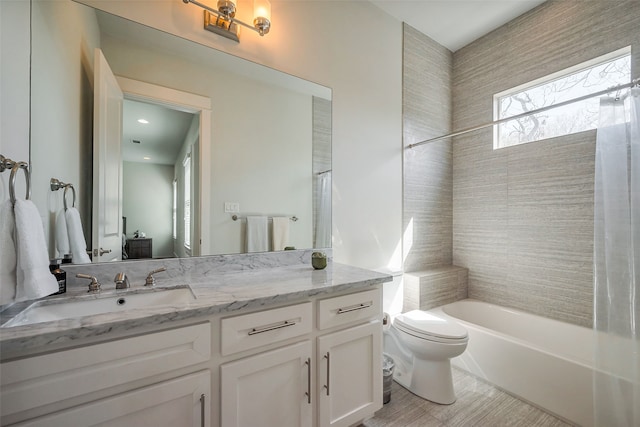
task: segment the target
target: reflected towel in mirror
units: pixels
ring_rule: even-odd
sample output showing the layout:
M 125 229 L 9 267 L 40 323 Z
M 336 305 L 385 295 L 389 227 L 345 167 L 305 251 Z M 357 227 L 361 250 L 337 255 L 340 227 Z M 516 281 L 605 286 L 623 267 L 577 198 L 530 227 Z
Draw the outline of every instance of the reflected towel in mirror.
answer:
M 289 217 L 273 217 L 272 232 L 272 251 L 280 251 L 284 249 L 289 243 L 289 225 L 290 221 Z
M 79 213 L 76 208 L 72 207 L 65 212 L 66 222 L 68 232 L 70 249 L 72 254 L 74 264 L 81 264 L 92 263 L 86 252 L 86 241 L 85 241 L 83 229 Z
M 60 257 L 62 257 L 66 254 L 71 253 L 69 241 L 69 238 L 66 221 L 65 212 L 66 211 L 62 210 L 58 212 L 56 218 L 55 231 L 55 235 L 56 247 Z
M 247 252 L 265 252 L 269 250 L 268 241 L 268 218 L 265 216 L 247 216 L 246 229 L 246 238 Z

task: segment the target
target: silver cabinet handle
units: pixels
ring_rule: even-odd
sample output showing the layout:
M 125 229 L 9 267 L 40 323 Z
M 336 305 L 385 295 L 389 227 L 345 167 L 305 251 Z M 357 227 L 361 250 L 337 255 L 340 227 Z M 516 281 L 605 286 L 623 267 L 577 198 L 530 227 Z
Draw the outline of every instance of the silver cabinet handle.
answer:
M 201 394 L 200 398 L 201 414 L 201 427 L 205 427 L 205 394 Z
M 330 354 L 328 351 L 324 356 L 324 357 L 327 361 L 326 381 L 326 385 L 324 385 L 324 388 L 326 388 L 326 395 L 329 396 L 330 392 Z
M 283 322 L 278 324 L 266 326 L 264 327 L 255 327 L 251 329 L 248 333 L 248 335 L 253 335 L 270 331 L 282 328 L 296 325 L 296 321 L 292 320 L 286 320 Z
M 372 302 L 369 302 L 365 303 L 361 303 L 346 307 L 337 309 L 337 314 L 343 314 L 345 313 L 354 311 L 368 308 L 372 306 L 373 304 Z
M 308 404 L 311 404 L 311 359 L 309 358 L 304 362 L 307 366 L 307 372 L 308 388 L 306 393 L 304 394 L 307 396 Z

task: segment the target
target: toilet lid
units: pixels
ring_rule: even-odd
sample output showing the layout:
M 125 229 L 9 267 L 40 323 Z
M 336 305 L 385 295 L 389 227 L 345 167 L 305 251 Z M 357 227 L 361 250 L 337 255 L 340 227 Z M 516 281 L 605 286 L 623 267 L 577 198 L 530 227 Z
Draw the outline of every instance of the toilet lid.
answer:
M 466 329 L 457 323 L 448 319 L 437 316 L 429 312 L 418 310 L 414 310 L 409 312 L 396 316 L 394 320 L 394 325 L 399 329 L 404 330 L 408 333 L 420 336 L 425 336 L 426 340 L 432 337 L 456 340 L 462 340 L 467 338 L 468 334 Z

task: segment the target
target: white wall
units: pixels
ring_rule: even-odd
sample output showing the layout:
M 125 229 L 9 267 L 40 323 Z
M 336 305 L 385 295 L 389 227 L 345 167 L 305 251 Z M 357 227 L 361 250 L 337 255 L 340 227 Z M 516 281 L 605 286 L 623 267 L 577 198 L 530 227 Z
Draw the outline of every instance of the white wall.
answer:
M 136 230 L 144 232 L 147 238 L 152 238 L 152 257 L 173 257 L 172 221 L 172 207 L 173 199 L 172 184 L 174 173 L 173 165 L 162 165 L 133 162 L 123 162 L 123 216 L 127 218 L 127 237 L 131 238 Z
M 401 265 L 401 221 L 402 203 L 401 114 L 402 24 L 367 1 L 295 1 L 273 0 L 272 5 L 272 31 L 263 38 L 250 31 L 243 31 L 239 44 L 202 30 L 202 9 L 176 1 L 111 2 L 102 0 L 84 0 L 84 2 L 135 21 L 173 33 L 332 88 L 333 92 L 333 216 L 334 256 L 337 261 L 367 268 L 387 268 L 398 269 Z M 240 1 L 238 18 L 251 20 L 242 14 L 250 8 L 251 1 Z
M 5 156 L 15 161 L 29 161 L 29 135 L 28 131 L 29 123 L 29 47 L 30 39 L 29 28 L 30 12 L 29 3 L 21 0 L 2 0 L 0 4 L 0 154 Z M 8 170 L 0 174 L 0 202 L 9 198 L 8 187 L 10 173 Z M 18 195 L 24 195 L 24 181 L 21 173 L 17 181 L 16 191 Z
M 66 182 L 73 183 L 77 194 L 76 206 L 80 212 L 87 242 L 91 242 L 91 226 L 90 217 L 92 185 L 92 109 L 93 49 L 101 43 L 95 13 L 68 1 L 37 0 L 33 2 L 31 89 L 33 100 L 31 104 L 31 125 L 32 197 L 43 218 L 50 256 L 56 256 L 53 230 L 56 213 L 62 209 L 62 191 L 51 192 L 48 181 L 53 177 Z M 67 204 L 72 202 L 70 195 Z

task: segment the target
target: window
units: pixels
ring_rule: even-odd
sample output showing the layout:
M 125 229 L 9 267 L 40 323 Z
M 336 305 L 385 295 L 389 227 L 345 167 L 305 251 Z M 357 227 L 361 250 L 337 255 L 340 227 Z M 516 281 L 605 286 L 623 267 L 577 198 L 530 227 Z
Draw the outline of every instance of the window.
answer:
M 622 49 L 510 90 L 494 95 L 495 119 L 503 119 L 541 108 L 553 105 L 596 92 L 631 81 L 630 58 L 630 47 Z M 599 104 L 599 97 L 593 97 L 588 99 L 502 123 L 494 127 L 494 149 L 502 148 L 597 128 Z
M 172 217 L 173 222 L 172 235 L 174 240 L 177 239 L 177 181 L 178 180 L 174 179 L 172 185 L 173 194 Z
M 191 158 L 188 154 L 183 163 L 184 169 L 184 245 L 186 249 L 190 249 L 191 245 L 191 223 L 190 225 L 191 214 Z

